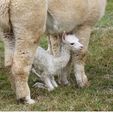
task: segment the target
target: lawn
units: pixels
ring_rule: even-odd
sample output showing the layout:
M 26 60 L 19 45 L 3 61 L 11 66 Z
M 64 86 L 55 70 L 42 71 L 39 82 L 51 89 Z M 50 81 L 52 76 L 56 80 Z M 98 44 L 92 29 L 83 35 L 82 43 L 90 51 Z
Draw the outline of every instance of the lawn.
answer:
M 86 88 L 82 89 L 77 87 L 77 85 L 75 81 L 75 78 L 73 74 L 69 77 L 69 80 L 71 84 L 70 86 L 61 86 L 52 92 L 49 92 L 43 89 L 36 89 L 32 87 L 33 83 L 38 79 L 33 75 L 31 74 L 29 81 L 29 83 L 31 90 L 32 98 L 33 98 L 37 101 L 36 104 L 32 105 L 17 105 L 15 100 L 15 96 L 14 92 L 10 89 L 10 84 L 7 78 L 8 74 L 8 72 L 5 68 L 3 64 L 4 58 L 4 51 L 3 44 L 0 40 L 0 111 L 113 111 L 113 0 L 108 0 L 108 3 L 105 16 L 103 18 L 100 22 L 98 22 L 93 31 L 90 40 L 89 48 L 89 52 L 86 65 L 86 73 L 88 77 L 90 84 L 90 86 Z M 46 40 L 47 39 L 43 38 L 41 40 L 41 46 L 45 47 L 46 49 L 47 45 Z

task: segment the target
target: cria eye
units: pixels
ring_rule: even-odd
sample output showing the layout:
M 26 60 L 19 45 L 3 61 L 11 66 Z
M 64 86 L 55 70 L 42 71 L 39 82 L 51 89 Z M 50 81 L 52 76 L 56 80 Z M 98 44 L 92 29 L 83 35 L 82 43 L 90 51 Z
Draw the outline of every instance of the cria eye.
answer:
M 69 43 L 72 45 L 74 45 L 74 43 Z

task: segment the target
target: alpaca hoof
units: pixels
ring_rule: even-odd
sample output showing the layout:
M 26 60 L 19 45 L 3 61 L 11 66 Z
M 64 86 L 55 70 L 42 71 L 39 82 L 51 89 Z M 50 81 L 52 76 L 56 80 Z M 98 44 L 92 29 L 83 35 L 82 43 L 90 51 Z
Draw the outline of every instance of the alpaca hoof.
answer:
M 25 98 L 22 98 L 17 100 L 17 104 L 25 104 Z
M 5 67 L 11 67 L 12 63 L 12 59 L 5 61 Z
M 32 99 L 25 100 L 27 99 L 24 98 L 19 99 L 17 100 L 17 104 L 34 104 L 36 102 Z
M 90 85 L 86 76 L 83 80 L 82 78 L 82 81 L 77 81 L 78 86 L 81 88 L 88 87 Z
M 86 83 L 80 83 L 79 82 L 78 87 L 83 88 L 91 86 L 90 85 L 90 83 L 88 82 Z

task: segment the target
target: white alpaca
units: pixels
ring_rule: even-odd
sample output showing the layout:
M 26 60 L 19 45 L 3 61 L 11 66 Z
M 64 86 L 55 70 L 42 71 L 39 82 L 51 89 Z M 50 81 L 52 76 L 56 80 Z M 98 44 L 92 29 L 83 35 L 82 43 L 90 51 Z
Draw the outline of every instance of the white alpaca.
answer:
M 79 53 L 80 51 L 83 47 L 84 46 L 80 43 L 78 38 L 74 35 L 65 35 L 65 33 L 62 37 L 62 39 L 61 52 L 59 57 L 54 57 L 54 56 L 49 54 L 47 51 L 40 47 L 37 48 L 35 56 L 33 66 L 35 67 L 32 70 L 34 73 L 38 75 L 45 84 L 45 85 L 48 89 L 50 91 L 54 89 L 55 87 L 59 87 L 58 86 L 55 80 L 54 79 L 54 75 L 55 75 L 61 72 L 61 71 L 68 63 L 70 59 L 70 53 L 71 51 Z M 36 83 L 35 86 L 37 86 L 37 87 L 42 84 L 39 83 Z M 40 70 L 41 74 L 42 75 L 38 74 Z

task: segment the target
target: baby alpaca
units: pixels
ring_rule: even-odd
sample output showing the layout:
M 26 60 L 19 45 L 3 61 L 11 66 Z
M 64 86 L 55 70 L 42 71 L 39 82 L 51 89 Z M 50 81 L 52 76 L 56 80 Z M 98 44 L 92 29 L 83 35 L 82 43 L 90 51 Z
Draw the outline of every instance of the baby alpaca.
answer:
M 62 39 L 61 52 L 59 57 L 56 57 L 52 55 L 50 55 L 47 51 L 40 47 L 37 48 L 33 64 L 34 69 L 33 67 L 32 72 L 33 72 L 38 75 L 45 84 L 45 85 L 49 91 L 53 90 L 55 87 L 59 87 L 58 86 L 55 80 L 54 79 L 54 75 L 55 75 L 61 72 L 61 71 L 68 63 L 70 59 L 70 55 L 71 51 L 79 53 L 80 51 L 81 49 L 82 51 L 83 46 L 79 41 L 79 40 L 75 35 L 71 34 L 67 35 L 64 33 L 62 37 Z M 40 83 L 37 83 L 33 86 L 37 86 L 41 84 Z M 41 74 L 38 74 L 39 73 Z

